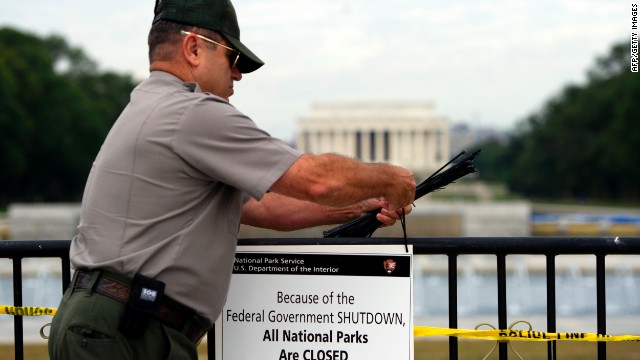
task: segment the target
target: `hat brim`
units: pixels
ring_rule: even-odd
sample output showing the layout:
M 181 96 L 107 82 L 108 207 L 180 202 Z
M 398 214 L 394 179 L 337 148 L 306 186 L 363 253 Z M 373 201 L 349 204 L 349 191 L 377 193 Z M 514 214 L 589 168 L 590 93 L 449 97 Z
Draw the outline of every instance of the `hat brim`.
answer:
M 238 50 L 241 54 L 238 60 L 237 66 L 239 71 L 242 73 L 249 73 L 254 71 L 260 68 L 264 63 L 262 60 L 237 39 L 227 34 L 223 34 L 225 38 L 229 41 L 234 48 Z

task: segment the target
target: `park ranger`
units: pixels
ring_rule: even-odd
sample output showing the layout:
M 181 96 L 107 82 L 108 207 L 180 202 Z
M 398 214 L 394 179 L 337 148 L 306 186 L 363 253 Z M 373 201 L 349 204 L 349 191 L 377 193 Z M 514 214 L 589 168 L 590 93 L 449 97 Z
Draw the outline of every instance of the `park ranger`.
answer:
M 364 163 L 333 154 L 304 155 L 258 128 L 253 121 L 229 103 L 234 83 L 264 63 L 240 41 L 240 33 L 235 11 L 229 0 L 157 0 L 149 38 L 150 76 L 132 91 L 130 102 L 113 126 L 93 164 L 84 192 L 78 234 L 72 241 L 70 259 L 75 272 L 71 285 L 64 295 L 52 325 L 49 343 L 50 359 L 197 359 L 196 347 L 218 316 L 226 300 L 240 223 L 284 231 L 326 224 L 341 223 L 382 207 L 378 220 L 387 225 L 394 224 L 403 209 L 408 212 L 415 195 L 415 182 L 411 171 L 393 165 Z

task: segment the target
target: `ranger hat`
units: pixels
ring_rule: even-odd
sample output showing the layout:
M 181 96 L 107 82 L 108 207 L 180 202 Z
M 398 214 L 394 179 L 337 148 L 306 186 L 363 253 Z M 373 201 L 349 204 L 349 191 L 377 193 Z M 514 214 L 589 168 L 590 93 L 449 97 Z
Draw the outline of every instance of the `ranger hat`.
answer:
M 240 41 L 240 31 L 234 7 L 229 0 L 156 0 L 153 23 L 161 20 L 165 20 L 200 27 L 218 32 L 226 38 L 232 46 L 241 53 L 237 65 L 240 72 L 247 73 L 254 71 L 261 67 L 264 63 Z

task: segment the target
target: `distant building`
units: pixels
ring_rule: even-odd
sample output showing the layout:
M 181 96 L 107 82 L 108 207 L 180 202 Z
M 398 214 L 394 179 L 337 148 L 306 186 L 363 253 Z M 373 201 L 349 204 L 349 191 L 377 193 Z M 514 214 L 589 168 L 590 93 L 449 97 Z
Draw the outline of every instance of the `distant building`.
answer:
M 432 103 L 421 101 L 400 101 L 396 102 L 364 101 L 362 102 L 326 102 L 313 104 L 311 115 L 299 119 L 297 130 L 297 148 L 304 153 L 323 153 L 332 152 L 359 159 L 368 162 L 386 162 L 410 168 L 418 175 L 430 174 L 449 160 L 450 154 L 449 124 L 446 118 L 434 115 Z
M 469 148 L 477 143 L 477 135 L 474 129 L 465 123 L 456 123 L 451 126 L 450 131 L 450 135 L 451 139 L 450 148 L 451 153 L 456 155 L 462 151 L 470 150 Z
M 504 137 L 504 134 L 492 128 L 486 127 L 473 127 L 466 123 L 462 122 L 453 124 L 450 129 L 450 148 L 451 154 L 455 156 L 464 150 L 468 152 L 477 149 L 477 146 L 489 140 L 496 139 L 500 139 Z

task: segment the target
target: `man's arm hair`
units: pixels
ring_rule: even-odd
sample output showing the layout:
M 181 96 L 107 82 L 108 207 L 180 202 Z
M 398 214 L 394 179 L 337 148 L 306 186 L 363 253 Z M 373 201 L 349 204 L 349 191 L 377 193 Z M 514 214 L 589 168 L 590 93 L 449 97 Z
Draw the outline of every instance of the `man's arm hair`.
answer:
M 324 205 L 333 206 L 346 206 L 370 198 L 384 197 L 391 205 L 391 209 L 403 207 L 413 202 L 415 194 L 415 182 L 412 172 L 404 168 L 382 163 L 366 163 L 335 154 L 324 154 L 320 155 L 302 155 L 279 180 L 274 183 L 270 190 L 283 195 Z
M 253 199 L 249 200 L 243 207 L 241 223 L 246 225 L 282 231 L 289 231 L 318 226 L 336 224 L 348 221 L 362 215 L 364 210 L 359 204 L 355 204 L 345 207 L 333 207 L 314 203 L 289 197 L 272 192 L 265 195 L 260 201 Z

